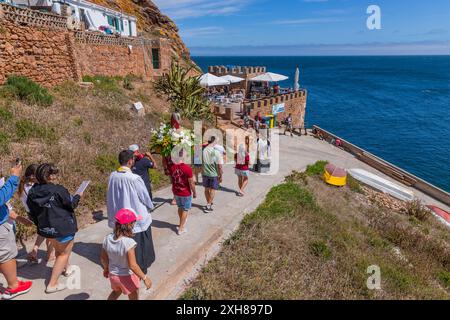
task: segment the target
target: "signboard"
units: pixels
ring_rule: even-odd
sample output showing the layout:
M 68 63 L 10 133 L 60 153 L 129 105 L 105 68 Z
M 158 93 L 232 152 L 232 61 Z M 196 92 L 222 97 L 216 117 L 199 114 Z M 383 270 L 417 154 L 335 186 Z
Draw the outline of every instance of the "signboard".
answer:
M 144 108 L 143 104 L 140 102 L 136 102 L 138 103 L 134 103 L 133 105 L 136 111 L 139 111 Z
M 275 115 L 279 113 L 281 113 L 285 111 L 285 103 L 283 103 L 279 104 L 273 105 L 272 110 L 272 114 Z

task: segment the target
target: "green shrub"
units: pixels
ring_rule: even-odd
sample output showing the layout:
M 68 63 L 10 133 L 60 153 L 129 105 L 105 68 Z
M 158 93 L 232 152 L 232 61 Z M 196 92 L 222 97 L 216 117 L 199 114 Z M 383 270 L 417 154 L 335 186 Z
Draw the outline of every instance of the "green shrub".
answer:
M 326 243 L 322 241 L 317 241 L 312 243 L 311 243 L 309 247 L 312 254 L 318 257 L 321 257 L 327 260 L 328 259 L 331 257 L 331 251 L 328 247 Z
M 103 154 L 98 156 L 97 156 L 94 161 L 95 166 L 100 172 L 105 173 L 109 173 L 115 170 L 119 167 L 119 164 L 118 159 L 116 155 L 107 154 Z
M 450 273 L 446 271 L 442 271 L 438 273 L 438 278 L 440 281 L 445 287 L 450 289 Z
M 27 77 L 21 76 L 12 75 L 7 77 L 6 85 L 4 89 L 10 92 L 18 98 L 30 104 L 36 104 L 42 106 L 50 106 L 53 102 L 53 96 L 49 93 L 47 89 L 34 82 Z
M 0 107 L 0 121 L 8 121 L 12 119 L 13 115 L 9 110 L 3 107 Z
M 282 217 L 291 217 L 295 215 L 301 207 L 313 209 L 317 209 L 317 204 L 313 194 L 306 189 L 295 183 L 286 183 L 273 187 L 266 197 L 264 203 L 259 206 L 256 211 L 244 217 L 242 224 L 248 225 L 256 221 L 262 221 L 274 219 Z
M 27 140 L 31 138 L 39 138 L 49 144 L 56 142 L 58 138 L 56 131 L 53 127 L 44 127 L 30 120 L 24 119 L 16 122 L 15 125 L 15 133 L 18 140 L 22 142 Z
M 6 133 L 0 132 L 0 154 L 4 155 L 5 154 L 9 154 L 10 152 L 10 146 L 9 148 L 10 143 L 10 139 L 8 135 Z
M 321 175 L 324 173 L 325 167 L 326 166 L 328 162 L 326 161 L 317 161 L 316 163 L 312 165 L 308 165 L 306 170 L 306 174 L 309 176 Z
M 133 84 L 132 83 L 132 78 L 130 76 L 126 76 L 123 80 L 123 87 L 128 90 L 133 90 L 134 88 Z
M 107 193 L 107 190 L 108 186 L 106 181 L 98 181 L 90 184 L 89 187 L 88 192 L 86 192 L 85 198 L 83 201 L 84 205 L 86 205 L 90 210 L 94 210 L 99 208 L 99 205 L 105 201 L 105 197 Z

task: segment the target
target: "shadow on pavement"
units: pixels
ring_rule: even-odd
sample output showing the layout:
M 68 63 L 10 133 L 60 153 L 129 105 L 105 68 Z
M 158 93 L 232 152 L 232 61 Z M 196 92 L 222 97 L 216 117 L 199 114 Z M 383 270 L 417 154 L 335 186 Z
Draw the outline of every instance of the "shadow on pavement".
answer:
M 169 229 L 175 232 L 177 232 L 177 225 L 172 224 L 167 222 L 156 220 L 153 219 L 152 222 L 152 227 L 154 227 L 160 229 Z
M 100 257 L 102 246 L 102 244 L 96 243 L 90 243 L 79 242 L 75 243 L 73 248 L 73 252 L 83 257 L 100 266 L 101 266 Z
M 84 293 L 74 294 L 68 296 L 63 300 L 87 300 L 91 297 L 90 296 L 88 293 L 82 292 Z

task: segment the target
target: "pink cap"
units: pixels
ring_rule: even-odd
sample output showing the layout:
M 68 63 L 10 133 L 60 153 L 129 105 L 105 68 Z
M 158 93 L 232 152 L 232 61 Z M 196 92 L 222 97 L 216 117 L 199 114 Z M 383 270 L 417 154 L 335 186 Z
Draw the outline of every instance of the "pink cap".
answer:
M 137 216 L 135 212 L 133 210 L 124 208 L 118 211 L 115 217 L 116 221 L 121 225 L 123 225 L 128 224 L 133 222 L 142 220 L 142 216 Z

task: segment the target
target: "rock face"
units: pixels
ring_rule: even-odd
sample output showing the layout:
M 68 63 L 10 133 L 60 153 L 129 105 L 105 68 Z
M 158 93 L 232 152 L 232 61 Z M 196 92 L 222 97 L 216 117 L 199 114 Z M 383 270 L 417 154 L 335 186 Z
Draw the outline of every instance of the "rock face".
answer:
M 190 53 L 179 35 L 179 30 L 175 23 L 170 18 L 163 14 L 161 12 L 157 6 L 151 0 L 90 0 L 90 1 L 137 17 L 138 21 L 138 31 L 151 36 L 155 36 L 167 38 L 171 41 L 173 51 L 179 58 L 183 58 L 190 63 Z

